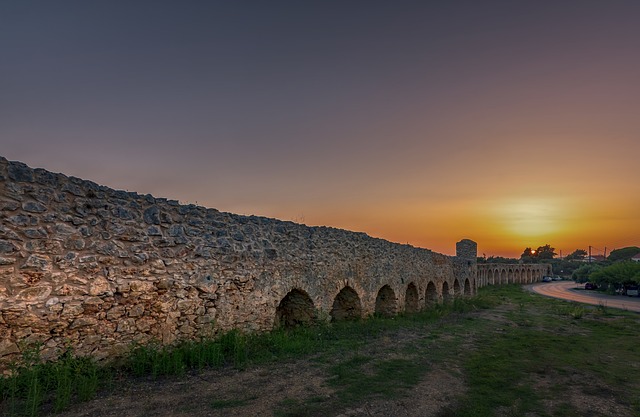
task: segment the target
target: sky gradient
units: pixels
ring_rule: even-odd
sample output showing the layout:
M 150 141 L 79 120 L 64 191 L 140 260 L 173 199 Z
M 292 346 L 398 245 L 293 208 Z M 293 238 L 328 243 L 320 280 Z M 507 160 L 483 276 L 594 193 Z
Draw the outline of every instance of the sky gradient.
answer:
M 640 243 L 640 1 L 540 1 L 532 2 L 488 1 L 414 2 L 339 1 L 311 2 L 100 1 L 27 1 L 0 2 L 0 155 L 36 167 L 88 179 L 113 188 L 146 193 L 233 212 L 366 232 L 370 235 L 453 255 L 456 241 L 466 237 L 477 241 L 480 254 L 518 257 L 525 248 L 549 244 L 565 254 L 593 245 L 595 253 Z

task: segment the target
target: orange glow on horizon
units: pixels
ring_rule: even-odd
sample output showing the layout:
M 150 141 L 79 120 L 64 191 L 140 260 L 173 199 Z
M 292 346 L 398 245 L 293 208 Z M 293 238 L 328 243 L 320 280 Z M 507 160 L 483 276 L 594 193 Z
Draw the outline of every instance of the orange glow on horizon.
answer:
M 455 242 L 468 237 L 478 243 L 478 255 L 518 258 L 526 247 L 536 248 L 548 244 L 565 255 L 577 250 L 595 246 L 610 249 L 639 245 L 639 222 L 635 217 L 634 212 L 624 204 L 615 205 L 616 199 L 612 196 L 605 200 L 577 197 L 571 197 L 545 196 L 512 197 L 500 198 L 451 199 L 435 202 L 431 201 L 392 202 L 384 204 L 370 204 L 363 212 L 362 205 L 356 204 L 331 208 L 319 206 L 317 212 L 305 213 L 305 223 L 312 225 L 325 225 L 350 230 L 364 232 L 372 236 L 403 244 L 407 243 L 450 255 L 455 255 Z M 287 219 L 296 220 L 296 214 L 291 214 Z

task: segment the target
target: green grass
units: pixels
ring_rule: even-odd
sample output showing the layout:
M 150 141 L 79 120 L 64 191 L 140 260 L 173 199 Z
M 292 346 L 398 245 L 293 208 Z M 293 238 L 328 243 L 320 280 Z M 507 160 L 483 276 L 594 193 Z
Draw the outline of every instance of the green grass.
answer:
M 467 387 L 463 394 L 451 392 L 452 402 L 441 412 L 441 416 L 492 416 L 497 415 L 576 416 L 581 414 L 564 394 L 565 386 L 584 380 L 584 386 L 573 386 L 596 398 L 602 392 L 619 399 L 620 403 L 640 413 L 640 373 L 638 360 L 640 356 L 639 315 L 601 306 L 589 307 L 550 299 L 526 292 L 516 285 L 484 288 L 475 298 L 461 299 L 417 313 L 351 322 L 343 322 L 247 335 L 237 331 L 226 332 L 214 338 L 185 342 L 169 347 L 151 344 L 133 347 L 129 356 L 119 363 L 101 367 L 90 359 L 76 357 L 69 351 L 57 362 L 41 363 L 37 346 L 25 352 L 22 366 L 14 365 L 13 376 L 0 378 L 0 416 L 33 416 L 64 410 L 71 404 L 89 400 L 102 390 L 117 389 L 116 382 L 146 378 L 181 377 L 204 369 L 261 367 L 299 359 L 306 360 L 326 377 L 325 385 L 333 392 L 329 399 L 311 394 L 307 397 L 284 399 L 273 411 L 277 417 L 330 415 L 338 410 L 372 400 L 397 399 L 408 395 L 434 369 L 457 368 Z M 237 397 L 213 399 L 207 406 L 212 410 L 250 406 L 256 394 L 248 391 L 251 395 L 238 393 Z M 563 384 L 546 384 L 549 374 Z
M 219 400 L 215 400 L 211 401 L 210 406 L 211 409 L 222 409 L 238 407 L 244 406 L 250 403 L 253 400 L 257 397 L 248 397 L 250 398 L 235 399 Z
M 363 356 L 355 356 L 334 366 L 330 370 L 331 376 L 329 380 L 330 385 L 337 389 L 338 397 L 346 404 L 354 403 L 365 398 L 376 397 L 392 398 L 402 392 L 418 383 L 422 375 L 426 372 L 427 368 L 418 366 L 415 360 L 399 358 L 395 359 L 371 361 L 371 358 Z
M 604 391 L 610 396 L 612 386 L 623 404 L 635 407 L 636 414 L 640 411 L 633 397 L 640 387 L 640 369 L 630 373 L 629 364 L 638 363 L 640 349 L 638 331 L 639 317 L 619 310 L 596 308 L 589 308 L 579 305 L 532 296 L 532 300 L 519 309 L 506 315 L 516 324 L 497 334 L 488 334 L 480 340 L 475 351 L 464 364 L 470 392 L 461 399 L 458 408 L 451 410 L 455 416 L 495 416 L 498 409 L 507 410 L 507 415 L 521 416 L 533 411 L 540 416 L 577 416 L 582 414 L 562 398 L 563 386 L 548 387 L 543 383 L 548 374 L 564 376 L 569 384 L 572 375 L 581 375 L 585 380 L 586 388 L 592 388 L 593 392 Z M 550 399 L 559 403 L 555 408 L 545 413 L 541 402 Z
M 38 416 L 45 409 L 56 412 L 62 411 L 74 402 L 84 402 L 94 397 L 102 381 L 110 379 L 108 369 L 98 367 L 92 359 L 75 357 L 69 352 L 65 353 L 57 362 L 41 363 L 37 354 L 38 345 L 32 349 L 26 351 L 24 355 L 24 362 L 19 366 L 15 364 L 12 368 L 12 376 L 0 379 L 0 411 L 9 416 Z

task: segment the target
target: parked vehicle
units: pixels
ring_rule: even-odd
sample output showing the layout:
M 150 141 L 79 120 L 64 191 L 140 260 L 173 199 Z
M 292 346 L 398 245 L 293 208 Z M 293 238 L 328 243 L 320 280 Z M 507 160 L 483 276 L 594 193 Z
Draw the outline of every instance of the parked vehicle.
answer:
M 635 297 L 639 297 L 640 287 L 636 285 L 633 286 L 628 286 L 626 289 L 626 295 L 628 296 Z
M 553 280 L 552 277 L 548 276 L 544 276 L 542 280 L 544 282 L 551 282 Z
M 585 290 L 596 290 L 598 288 L 597 284 L 589 282 L 588 281 L 585 285 Z
M 555 281 L 559 281 L 563 280 L 562 277 L 558 276 L 556 276 L 552 278 L 554 282 Z

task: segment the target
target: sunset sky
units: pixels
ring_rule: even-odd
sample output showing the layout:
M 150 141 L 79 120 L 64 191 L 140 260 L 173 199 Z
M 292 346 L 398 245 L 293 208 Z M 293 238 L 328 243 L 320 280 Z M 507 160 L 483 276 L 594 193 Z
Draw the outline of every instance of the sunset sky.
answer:
M 478 242 L 480 254 L 518 257 L 525 247 L 552 246 L 566 254 L 593 245 L 595 253 L 640 243 L 640 1 L 633 1 L 371 1 L 22 1 L 0 2 L 0 155 L 29 165 L 84 178 L 112 187 L 234 212 L 366 232 L 373 236 L 454 255 L 456 241 L 467 237 Z

